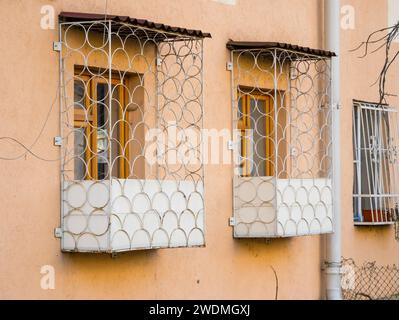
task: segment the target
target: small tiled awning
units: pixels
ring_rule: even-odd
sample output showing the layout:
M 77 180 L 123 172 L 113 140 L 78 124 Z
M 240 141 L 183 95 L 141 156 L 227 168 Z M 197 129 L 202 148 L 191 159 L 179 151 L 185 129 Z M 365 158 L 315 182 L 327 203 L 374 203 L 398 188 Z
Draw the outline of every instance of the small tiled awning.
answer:
M 241 50 L 272 49 L 276 48 L 277 49 L 288 50 L 300 53 L 319 56 L 322 57 L 333 57 L 337 55 L 333 52 L 327 51 L 319 49 L 314 49 L 286 43 L 274 42 L 259 42 L 241 41 L 237 41 L 229 40 L 226 45 L 229 50 Z
M 133 18 L 126 16 L 109 15 L 88 13 L 74 12 L 61 12 L 59 15 L 59 21 L 68 23 L 78 22 L 101 21 L 108 20 L 119 23 L 125 23 L 130 24 L 134 26 L 146 28 L 157 31 L 161 32 L 178 34 L 179 35 L 200 38 L 212 38 L 210 33 L 203 32 L 200 30 L 189 29 L 180 27 L 171 26 L 160 23 L 156 23 L 148 20 L 142 19 Z

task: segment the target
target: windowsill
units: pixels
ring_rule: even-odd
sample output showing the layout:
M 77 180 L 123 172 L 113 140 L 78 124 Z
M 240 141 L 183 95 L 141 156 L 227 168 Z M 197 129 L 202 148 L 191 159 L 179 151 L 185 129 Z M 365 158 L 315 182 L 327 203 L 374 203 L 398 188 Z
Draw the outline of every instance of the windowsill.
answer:
M 368 226 L 390 226 L 395 224 L 395 222 L 354 222 L 354 225 L 357 226 L 361 227 Z

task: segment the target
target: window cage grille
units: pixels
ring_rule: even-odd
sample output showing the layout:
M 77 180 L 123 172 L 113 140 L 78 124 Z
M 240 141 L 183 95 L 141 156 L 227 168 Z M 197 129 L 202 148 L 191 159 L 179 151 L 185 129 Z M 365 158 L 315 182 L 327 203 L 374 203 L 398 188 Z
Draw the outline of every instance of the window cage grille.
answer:
M 365 102 L 355 100 L 353 107 L 354 183 L 353 199 L 354 217 L 355 224 L 391 224 L 398 220 L 399 191 L 397 186 L 398 180 L 398 143 L 399 139 L 398 130 L 398 114 L 396 109 L 389 106 L 375 103 Z
M 201 148 L 201 131 L 203 124 L 203 38 L 211 36 L 198 31 L 172 27 L 141 20 L 111 16 L 102 18 L 95 15 L 75 14 L 61 14 L 60 29 L 61 128 L 62 144 L 61 182 L 62 186 L 61 212 L 62 250 L 76 252 L 116 252 L 145 249 L 201 246 L 205 245 L 204 228 L 204 172 Z
M 332 109 L 330 101 L 330 62 L 335 53 L 278 43 L 249 43 L 231 42 L 226 46 L 231 50 L 233 123 L 235 144 L 233 190 L 234 238 L 267 238 L 288 237 L 327 233 L 331 233 L 333 229 L 332 152 Z

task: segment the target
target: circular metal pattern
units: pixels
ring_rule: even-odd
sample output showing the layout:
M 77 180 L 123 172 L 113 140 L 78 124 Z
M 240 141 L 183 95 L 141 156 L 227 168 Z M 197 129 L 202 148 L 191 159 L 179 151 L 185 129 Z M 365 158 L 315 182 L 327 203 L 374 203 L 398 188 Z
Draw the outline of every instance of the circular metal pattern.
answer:
M 237 237 L 283 237 L 332 232 L 332 141 L 332 116 L 330 98 L 330 59 L 323 57 L 277 48 L 255 49 L 232 50 L 233 78 L 232 94 L 233 98 L 233 128 L 238 131 L 236 144 L 234 179 L 233 185 L 235 226 L 233 234 Z
M 202 158 L 203 101 L 202 97 L 203 47 L 201 38 L 180 35 L 114 21 L 61 23 L 62 62 L 61 71 L 61 128 L 63 140 L 62 157 L 62 224 L 63 232 L 62 247 L 64 251 L 107 252 L 169 247 L 204 246 L 204 168 Z
M 86 191 L 83 185 L 78 183 L 73 183 L 75 184 L 71 184 L 66 188 L 65 193 L 66 201 L 71 208 L 81 208 L 86 202 L 87 197 L 86 195 Z
M 87 200 L 89 205 L 94 208 L 98 209 L 103 208 L 108 204 L 109 198 L 109 192 L 108 188 L 106 184 L 99 182 L 97 182 L 90 185 L 87 191 Z
M 239 193 L 240 200 L 246 203 L 252 202 L 256 198 L 257 194 L 257 190 L 256 188 L 251 181 L 243 181 L 243 182 L 239 187 L 238 195 Z

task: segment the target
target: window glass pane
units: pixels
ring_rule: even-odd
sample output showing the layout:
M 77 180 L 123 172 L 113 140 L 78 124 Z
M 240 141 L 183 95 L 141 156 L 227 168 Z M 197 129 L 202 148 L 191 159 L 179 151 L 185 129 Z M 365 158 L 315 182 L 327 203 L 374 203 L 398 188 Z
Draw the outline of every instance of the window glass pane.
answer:
M 239 165 L 240 175 L 243 176 L 245 175 L 245 167 L 244 169 L 245 163 L 245 129 L 244 118 L 245 116 L 243 106 L 244 102 L 244 98 L 245 97 L 241 96 L 238 101 L 238 118 L 237 129 L 240 130 L 240 134 L 239 153 L 238 151 L 239 157 L 238 161 Z
M 86 152 L 87 148 L 85 134 L 86 136 L 86 129 L 87 125 L 86 116 L 85 93 L 85 86 L 83 81 L 79 80 L 74 80 L 74 130 L 73 134 L 74 138 L 74 152 L 73 156 L 74 168 L 74 180 L 82 180 L 86 177 L 87 171 L 86 173 L 87 163 Z
M 125 142 L 121 141 L 121 127 L 122 125 L 120 121 L 123 109 L 120 92 L 121 88 L 112 83 L 111 88 L 112 92 L 111 105 L 109 108 L 110 98 L 108 94 L 109 87 L 107 83 L 96 82 L 96 96 L 91 97 L 90 108 L 87 108 L 86 103 L 87 98 L 91 93 L 86 91 L 85 83 L 81 80 L 75 80 L 74 85 L 74 125 L 75 129 L 74 136 L 74 176 L 76 180 L 89 179 L 104 179 L 109 178 L 110 167 L 112 166 L 111 175 L 118 178 L 122 177 L 121 164 L 123 161 L 118 158 L 122 153 Z M 108 120 L 111 114 L 111 121 Z M 90 146 L 86 145 L 90 142 Z
M 120 133 L 120 128 L 122 124 L 121 119 L 123 109 L 122 103 L 120 100 L 120 93 L 121 87 L 119 86 L 117 87 L 113 86 L 113 92 L 111 104 L 111 128 L 112 132 L 111 153 L 112 173 L 113 177 L 122 178 L 121 165 L 123 162 L 121 158 L 117 158 L 123 153 L 122 147 L 124 143 L 122 140 L 122 137 Z
M 75 128 L 74 135 L 74 179 L 77 180 L 82 180 L 85 178 L 86 174 L 86 169 L 85 152 L 86 148 L 85 129 L 83 128 Z
M 250 101 L 250 127 L 252 130 L 252 136 L 251 147 L 252 161 L 251 176 L 266 176 L 266 135 L 267 137 L 266 128 L 266 109 L 265 100 L 258 99 L 258 100 L 251 98 Z
M 79 107 L 77 106 L 80 104 L 84 105 L 84 90 L 85 92 L 84 82 L 79 80 L 75 80 L 74 83 L 74 100 L 75 104 L 74 105 L 75 109 Z
M 97 139 L 96 143 L 97 149 L 97 161 L 98 179 L 100 180 L 104 179 L 107 175 L 109 164 L 108 136 L 108 127 L 108 98 L 107 100 L 108 92 L 108 84 L 102 83 L 97 83 L 97 95 L 96 99 L 97 103 Z
M 269 96 L 246 96 L 240 98 L 238 102 L 238 120 L 237 127 L 241 132 L 240 154 L 241 158 L 240 167 L 242 176 L 262 177 L 269 176 L 274 176 L 274 117 L 271 100 Z
M 104 83 L 97 83 L 97 99 L 98 103 L 97 112 L 98 125 L 97 138 L 98 164 L 98 179 L 103 179 L 107 177 L 110 166 L 112 166 L 112 171 L 111 173 L 113 177 L 121 177 L 119 157 L 115 162 L 115 160 L 121 152 L 121 145 L 119 129 L 120 125 L 119 118 L 120 120 L 120 110 L 121 106 L 119 89 L 121 88 L 111 84 L 112 95 L 111 102 L 111 108 L 109 105 L 108 84 Z M 109 121 L 109 116 L 111 113 L 111 121 Z

